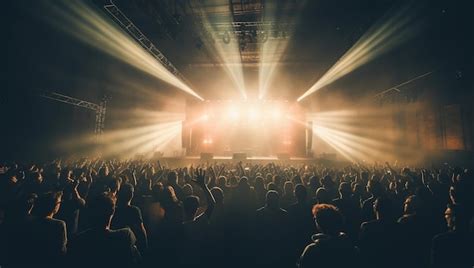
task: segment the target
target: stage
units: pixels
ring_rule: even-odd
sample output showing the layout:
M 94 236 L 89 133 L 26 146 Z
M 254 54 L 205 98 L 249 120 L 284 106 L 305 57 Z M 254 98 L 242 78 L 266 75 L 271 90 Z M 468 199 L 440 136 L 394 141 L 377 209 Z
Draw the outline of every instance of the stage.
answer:
M 337 165 L 346 164 L 347 162 L 336 158 L 332 159 L 320 157 L 316 157 L 312 158 L 308 157 L 299 157 L 279 158 L 276 156 L 259 156 L 249 157 L 242 159 L 235 159 L 231 156 L 215 156 L 211 158 L 203 159 L 199 156 L 187 156 L 185 157 L 162 157 L 157 159 L 163 164 L 169 167 L 174 167 L 194 165 L 195 166 L 210 163 L 236 163 L 240 162 L 245 163 L 265 165 L 269 163 L 276 163 L 280 165 L 289 165 L 298 166 L 304 164 L 314 164 Z

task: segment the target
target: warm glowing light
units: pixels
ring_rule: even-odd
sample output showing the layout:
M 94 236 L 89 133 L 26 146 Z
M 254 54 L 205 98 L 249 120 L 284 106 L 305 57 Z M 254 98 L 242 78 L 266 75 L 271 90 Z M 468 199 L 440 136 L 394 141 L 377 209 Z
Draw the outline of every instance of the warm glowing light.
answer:
M 260 44 L 259 73 L 259 79 L 258 98 L 263 99 L 267 96 L 268 90 L 277 72 L 277 67 L 285 53 L 289 42 L 289 38 L 269 38 L 273 35 L 269 33 L 274 31 L 275 24 L 267 24 L 258 30 L 268 34 L 268 40 Z M 276 2 L 272 3 L 270 2 L 265 4 L 264 7 L 263 17 L 262 21 L 275 21 L 280 20 L 280 22 L 285 22 L 289 28 L 284 30 L 291 36 L 293 29 L 294 21 L 297 19 L 293 14 L 299 14 L 299 10 L 304 6 L 304 1 L 296 3 L 297 6 L 295 11 L 290 13 L 282 14 L 277 7 Z M 291 7 L 289 5 L 295 5 L 295 2 L 289 1 L 283 2 L 288 6 L 283 9 Z
M 320 89 L 330 84 L 360 67 L 394 48 L 415 35 L 419 29 L 419 25 L 414 20 L 415 18 L 413 13 L 410 13 L 412 9 L 408 6 L 393 15 L 389 14 L 385 16 L 367 31 L 340 59 L 312 86 L 302 95 L 296 101 L 301 101 L 306 97 Z
M 248 110 L 248 116 L 249 120 L 252 120 L 253 121 L 258 119 L 259 115 L 258 111 L 256 109 L 252 108 Z
M 208 145 L 213 143 L 213 139 L 211 138 L 206 138 L 203 140 L 203 144 Z
M 398 107 L 388 107 L 384 109 L 378 108 L 367 108 L 340 110 L 307 114 L 305 120 L 299 120 L 290 116 L 291 120 L 307 127 L 307 121 L 312 122 L 312 128 L 314 137 L 313 142 L 314 150 L 322 152 L 336 152 L 345 159 L 355 162 L 362 161 L 367 161 L 371 162 L 383 159 L 414 161 L 418 160 L 419 155 L 415 140 L 408 140 L 393 121 L 394 116 L 399 114 L 401 108 L 406 113 L 416 113 L 416 106 L 402 106 L 404 108 Z
M 280 109 L 276 108 L 273 108 L 271 112 L 271 114 L 272 118 L 276 120 L 276 119 L 280 119 L 282 117 L 282 113 Z
M 72 35 L 82 41 L 152 76 L 178 88 L 183 91 L 201 100 L 204 99 L 172 73 L 156 59 L 146 51 L 127 34 L 120 29 L 115 23 L 89 6 L 83 1 L 56 1 L 47 3 L 54 13 L 44 18 L 65 32 Z
M 228 115 L 230 119 L 234 120 L 238 120 L 240 116 L 240 113 L 238 108 L 236 107 L 231 107 L 228 112 Z
M 78 148 L 82 151 L 86 148 L 91 148 L 91 150 L 100 146 L 101 155 L 105 157 L 111 157 L 128 158 L 133 157 L 138 154 L 150 156 L 156 151 L 160 151 L 167 155 L 171 155 L 175 152 L 181 150 L 182 146 L 181 142 L 182 122 L 184 119 L 184 114 L 180 113 L 163 112 L 143 110 L 125 110 L 123 111 L 114 111 L 115 114 L 124 115 L 123 121 L 121 124 L 125 127 L 114 127 L 105 132 L 101 137 L 99 144 L 94 134 L 73 139 L 75 140 L 62 142 L 62 146 L 66 149 L 71 150 Z M 84 153 L 93 153 L 90 151 Z
M 218 21 L 213 20 L 205 10 L 206 8 L 202 6 L 207 1 L 190 1 L 188 2 L 194 12 L 198 12 L 196 20 L 201 23 L 205 33 L 203 33 L 201 37 L 205 40 L 204 45 L 210 47 L 206 50 L 210 52 L 212 57 L 214 57 L 223 63 L 224 70 L 228 75 L 243 99 L 247 99 L 247 96 L 244 79 L 238 39 L 236 38 L 232 24 L 233 21 L 232 16 L 220 16 Z M 225 35 L 225 41 L 222 41 L 218 36 L 222 31 Z

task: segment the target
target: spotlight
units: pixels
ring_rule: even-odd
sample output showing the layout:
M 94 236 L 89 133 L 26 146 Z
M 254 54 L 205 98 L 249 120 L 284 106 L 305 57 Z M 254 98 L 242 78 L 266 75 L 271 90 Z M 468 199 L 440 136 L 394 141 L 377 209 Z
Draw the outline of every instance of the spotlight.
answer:
M 258 117 L 258 111 L 254 109 L 250 109 L 248 112 L 248 116 L 249 120 L 256 120 Z
M 332 83 L 391 50 L 402 43 L 415 36 L 420 27 L 419 23 L 415 21 L 416 16 L 412 12 L 410 6 L 406 6 L 394 15 L 385 16 L 368 30 L 323 76 L 302 95 L 297 100 L 298 102 L 322 88 L 327 86 Z
M 271 111 L 271 115 L 273 119 L 280 119 L 282 116 L 282 112 L 279 110 L 281 109 L 275 108 Z
M 184 82 L 180 74 L 170 61 L 165 60 L 164 56 L 139 30 L 111 1 L 101 1 L 112 3 L 106 10 L 117 19 L 117 23 L 122 23 L 127 20 L 128 25 L 125 29 L 121 29 L 114 23 L 107 19 L 99 12 L 85 1 L 52 1 L 49 3 L 52 11 L 47 17 L 47 21 L 66 33 L 95 48 L 104 52 L 110 56 L 130 65 L 143 72 L 167 83 L 203 101 L 203 98 L 199 95 Z M 120 14 L 117 18 L 114 14 Z
M 203 140 L 203 144 L 208 145 L 208 144 L 212 144 L 213 143 L 213 139 L 211 138 L 206 138 Z
M 229 113 L 228 114 L 231 119 L 236 120 L 239 118 L 239 112 L 237 108 L 235 107 L 233 107 L 229 109 Z

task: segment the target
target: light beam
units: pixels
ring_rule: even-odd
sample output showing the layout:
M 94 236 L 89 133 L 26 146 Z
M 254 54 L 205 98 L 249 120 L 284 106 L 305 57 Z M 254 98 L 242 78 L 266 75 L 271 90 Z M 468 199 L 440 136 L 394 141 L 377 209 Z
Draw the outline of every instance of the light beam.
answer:
M 386 53 L 414 36 L 420 28 L 420 24 L 416 21 L 410 6 L 406 6 L 393 15 L 388 14 L 381 19 L 364 34 L 314 85 L 313 85 L 303 94 L 296 101 L 300 101 L 322 88 L 330 84 L 360 67 L 365 64 Z
M 113 21 L 102 15 L 82 1 L 55 1 L 47 3 L 48 7 L 52 10 L 52 14 L 44 16 L 45 20 L 49 21 L 52 25 L 77 38 L 83 42 L 100 50 L 152 76 L 178 88 L 183 91 L 203 101 L 203 98 L 173 74 L 117 26 Z

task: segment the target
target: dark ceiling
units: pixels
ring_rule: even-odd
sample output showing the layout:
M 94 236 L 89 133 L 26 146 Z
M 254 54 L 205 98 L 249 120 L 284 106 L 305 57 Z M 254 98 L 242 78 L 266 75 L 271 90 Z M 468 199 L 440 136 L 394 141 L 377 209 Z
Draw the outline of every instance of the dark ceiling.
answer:
M 222 99 L 239 98 L 239 93 L 224 70 L 224 64 L 214 51 L 216 45 L 228 48 L 225 39 L 227 32 L 233 32 L 238 43 L 238 50 L 226 50 L 227 64 L 242 64 L 246 89 L 251 97 L 257 95 L 260 62 L 276 66 L 276 71 L 268 90 L 267 98 L 279 98 L 294 100 L 302 94 L 312 85 L 373 25 L 383 17 L 411 3 L 414 8 L 410 12 L 422 26 L 417 35 L 385 54 L 364 65 L 312 95 L 315 99 L 321 94 L 336 92 L 352 97 L 374 94 L 423 73 L 435 70 L 436 77 L 445 76 L 455 79 L 464 78 L 468 88 L 473 84 L 469 78 L 472 73 L 473 21 L 471 1 L 428 0 L 423 1 L 373 0 L 329 0 L 325 1 L 279 0 L 117 0 L 113 1 L 166 56 L 191 83 L 193 89 L 207 99 Z M 51 25 L 41 24 L 39 18 L 41 14 L 35 10 L 37 2 L 19 0 L 9 3 L 4 11 L 9 39 L 6 50 L 15 51 L 7 56 L 11 69 L 12 84 L 24 84 L 25 62 L 35 85 L 55 87 L 68 93 L 68 88 L 75 88 L 69 92 L 79 97 L 99 96 L 105 93 L 114 94 L 108 88 L 115 87 L 118 80 L 126 80 L 127 76 L 134 77 L 133 84 L 143 83 L 144 87 L 152 86 L 158 93 L 168 94 L 179 91 L 130 67 L 117 64 L 117 60 L 108 58 L 97 51 L 52 29 Z M 265 45 L 288 44 L 273 51 L 271 61 L 265 62 L 259 49 Z M 103 7 L 106 0 L 93 0 L 96 11 L 108 16 Z M 93 88 L 95 93 L 90 93 L 86 88 Z M 23 87 L 33 87 L 27 83 Z
M 238 51 L 226 51 L 231 64 L 242 63 L 247 90 L 252 97 L 258 86 L 259 65 L 262 61 L 260 48 L 266 43 L 273 44 L 287 43 L 286 49 L 279 48 L 274 51 L 272 59 L 276 59 L 277 72 L 269 90 L 268 98 L 285 98 L 290 100 L 299 96 L 315 82 L 373 25 L 385 15 L 390 15 L 405 6 L 412 4 L 411 16 L 422 26 L 416 36 L 326 88 L 329 89 L 344 89 L 349 94 L 372 94 L 426 72 L 435 71 L 449 75 L 459 72 L 470 73 L 472 66 L 472 48 L 473 20 L 469 13 L 470 1 L 416 1 L 416 4 L 406 1 L 380 0 L 350 0 L 316 1 L 286 0 L 220 0 L 198 1 L 116 0 L 115 2 L 144 33 L 149 37 L 192 83 L 194 89 L 206 98 L 221 98 L 238 97 L 237 91 L 223 70 L 222 60 L 212 55 L 216 45 L 226 47 L 224 36 L 229 29 L 234 31 L 239 44 Z M 223 28 L 219 25 L 233 22 L 232 28 Z M 261 28 L 266 30 L 266 36 L 259 36 Z M 211 24 L 211 31 L 202 24 Z

